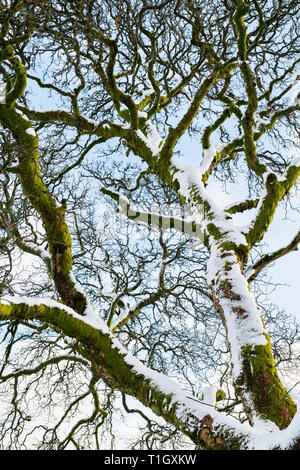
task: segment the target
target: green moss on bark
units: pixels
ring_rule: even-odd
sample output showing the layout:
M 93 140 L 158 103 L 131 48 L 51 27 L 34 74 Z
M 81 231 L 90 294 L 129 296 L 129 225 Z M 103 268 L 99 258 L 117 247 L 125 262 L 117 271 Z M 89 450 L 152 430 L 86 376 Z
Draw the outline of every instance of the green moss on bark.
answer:
M 30 319 L 45 322 L 56 329 L 58 329 L 66 336 L 76 339 L 78 345 L 77 350 L 83 357 L 91 362 L 94 373 L 100 377 L 111 387 L 137 398 L 140 402 L 151 409 L 157 414 L 192 439 L 195 444 L 205 448 L 219 450 L 228 448 L 237 449 L 247 446 L 248 439 L 246 435 L 238 435 L 234 429 L 218 426 L 214 427 L 213 419 L 208 415 L 199 420 L 198 413 L 194 414 L 191 410 L 184 414 L 177 408 L 183 404 L 176 401 L 171 393 L 166 393 L 158 387 L 141 371 L 137 371 L 126 359 L 126 352 L 121 352 L 113 342 L 111 335 L 95 328 L 57 307 L 52 307 L 41 304 L 37 305 L 17 304 L 4 304 L 0 302 L 0 318 L 6 320 L 15 320 Z
M 287 391 L 282 385 L 277 372 L 272 352 L 271 343 L 268 335 L 265 335 L 267 340 L 267 345 L 246 346 L 242 348 L 243 366 L 243 374 L 241 375 L 239 385 L 244 385 L 251 394 L 254 400 L 255 408 L 258 414 L 267 419 L 272 421 L 281 429 L 285 428 L 291 421 L 297 409 L 295 404 L 287 393 Z
M 12 131 L 19 145 L 19 161 L 18 172 L 23 192 L 40 215 L 46 232 L 50 252 L 52 257 L 53 277 L 55 284 L 62 301 L 79 313 L 83 313 L 87 305 L 86 299 L 85 295 L 75 289 L 75 285 L 70 276 L 72 269 L 72 242 L 69 230 L 65 220 L 65 212 L 66 208 L 62 206 L 58 207 L 54 198 L 49 192 L 43 181 L 40 170 L 38 149 L 39 143 L 38 138 L 31 124 L 12 108 L 7 105 L 0 105 L 0 121 L 8 128 Z
M 0 63 L 4 62 L 3 61 L 12 59 L 14 56 L 14 51 L 12 46 L 10 45 L 6 45 L 6 47 L 2 50 L 0 52 Z
M 266 186 L 267 192 L 263 200 L 257 216 L 246 236 L 248 242 L 250 247 L 259 242 L 263 237 L 273 219 L 277 207 L 279 203 L 283 198 L 289 192 L 291 188 L 296 182 L 300 175 L 300 166 L 291 166 L 287 172 L 286 179 L 283 181 L 277 181 L 276 177 L 271 178 L 272 174 L 269 175 L 266 182 Z

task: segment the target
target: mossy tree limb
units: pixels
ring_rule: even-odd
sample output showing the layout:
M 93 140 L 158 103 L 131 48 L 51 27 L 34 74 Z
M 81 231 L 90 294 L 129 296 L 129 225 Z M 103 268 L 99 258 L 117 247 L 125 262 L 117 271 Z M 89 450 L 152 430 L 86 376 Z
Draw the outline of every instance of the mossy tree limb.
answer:
M 240 61 L 240 69 L 245 85 L 248 100 L 248 104 L 241 122 L 244 133 L 244 147 L 247 163 L 250 169 L 255 171 L 257 174 L 261 174 L 262 170 L 258 162 L 255 143 L 253 126 L 254 122 L 254 114 L 257 108 L 258 102 L 255 78 L 248 63 L 247 40 L 247 28 L 244 21 L 244 17 L 249 11 L 249 6 L 242 0 L 234 0 L 233 2 L 236 7 L 235 13 L 233 17 L 237 27 L 238 33 L 237 43 L 238 47 L 238 53 Z
M 83 358 L 91 363 L 94 371 L 110 386 L 134 397 L 147 407 L 188 436 L 198 447 L 213 450 L 245 449 L 252 448 L 251 435 L 251 428 L 242 432 L 234 421 L 224 418 L 214 407 L 210 408 L 188 394 L 184 395 L 178 386 L 171 382 L 172 386 L 168 393 L 160 384 L 159 374 L 152 371 L 144 366 L 136 360 L 132 361 L 131 357 L 118 343 L 113 340 L 112 335 L 104 330 L 96 328 L 85 322 L 84 319 L 74 313 L 64 310 L 64 305 L 48 305 L 41 300 L 35 304 L 14 303 L 9 299 L 0 301 L 0 318 L 15 320 L 33 320 L 45 322 L 59 330 L 65 335 L 76 339 L 78 343 L 78 351 Z
M 233 252 L 222 248 L 227 245 L 220 239 L 217 243 L 217 248 L 219 263 L 214 276 L 210 280 L 212 294 L 216 307 L 219 312 L 225 328 L 230 346 L 234 385 L 237 394 L 241 399 L 250 423 L 254 422 L 255 416 L 272 421 L 281 429 L 286 428 L 292 420 L 297 408 L 278 377 L 269 337 L 266 332 L 253 298 L 248 289 L 248 285 L 241 271 L 239 259 Z M 214 254 L 211 262 L 214 263 Z
M 64 302 L 79 313 L 83 314 L 87 305 L 85 296 L 75 288 L 74 280 L 71 278 L 72 268 L 72 242 L 68 227 L 65 218 L 66 207 L 57 205 L 55 198 L 50 194 L 48 189 L 43 182 L 40 170 L 38 148 L 39 145 L 38 138 L 30 122 L 26 120 L 10 106 L 1 104 L 0 107 L 0 121 L 7 128 L 12 131 L 19 147 L 19 156 L 18 173 L 24 194 L 29 200 L 40 216 L 46 231 L 50 254 L 52 259 L 53 279 L 58 292 Z
M 226 230 L 223 225 L 229 229 L 231 225 L 229 220 L 225 221 L 225 212 L 224 221 L 220 224 L 214 210 L 206 196 L 205 191 L 190 181 L 190 194 L 196 204 L 204 204 L 206 219 L 210 220 L 206 227 L 209 234 L 212 265 L 210 271 L 214 271 L 216 262 L 221 264 L 210 281 L 212 292 L 212 297 L 223 321 L 226 331 L 231 350 L 236 351 L 232 356 L 232 362 L 235 387 L 244 404 L 245 410 L 248 414 L 251 422 L 254 413 L 258 416 L 272 420 L 280 427 L 286 427 L 292 419 L 296 410 L 296 406 L 288 396 L 282 400 L 287 392 L 279 380 L 269 340 L 257 307 L 254 303 L 250 293 L 247 281 L 240 270 L 246 262 L 250 246 L 245 236 L 243 245 L 239 245 L 231 239 L 230 230 Z M 256 371 L 254 378 L 251 374 L 251 366 L 266 362 L 267 371 L 261 375 L 267 380 L 264 381 Z M 245 357 L 245 351 L 251 351 L 250 356 Z M 296 178 L 296 174 L 294 170 L 290 173 Z M 176 182 L 176 171 L 172 177 Z M 276 402 L 281 400 L 280 405 L 276 406 Z M 243 295 L 241 295 L 240 285 L 242 287 Z
M 267 46 L 264 36 L 266 30 L 281 14 L 282 2 L 277 10 L 270 7 L 265 14 L 258 1 L 232 0 L 237 9 L 225 8 L 225 22 L 214 12 L 219 21 L 205 33 L 206 27 L 201 7 L 195 8 L 192 2 L 187 2 L 188 13 L 181 14 L 186 7 L 185 2 L 177 2 L 173 19 L 170 0 L 153 6 L 143 1 L 135 15 L 137 30 L 130 29 L 131 12 L 125 8 L 132 2 L 122 2 L 122 10 L 105 32 L 97 18 L 91 15 L 93 2 L 86 3 L 74 0 L 65 11 L 62 3 L 61 18 L 50 2 L 38 2 L 43 20 L 36 33 L 45 43 L 47 34 L 58 48 L 65 48 L 66 68 L 81 83 L 72 92 L 64 91 L 67 81 L 58 75 L 52 84 L 35 79 L 40 86 L 61 96 L 64 103 L 69 103 L 72 110 L 38 111 L 27 109 L 27 96 L 23 96 L 26 85 L 26 70 L 23 64 L 31 64 L 31 58 L 23 47 L 29 37 L 17 34 L 8 47 L 3 37 L 0 61 L 6 62 L 1 68 L 6 87 L 6 104 L 0 106 L 0 119 L 18 144 L 18 167 L 8 168 L 4 165 L 2 169 L 19 175 L 24 196 L 32 205 L 43 223 L 51 255 L 55 283 L 62 302 L 83 314 L 88 302 L 85 295 L 78 291 L 72 279 L 72 244 L 65 216 L 66 204 L 58 206 L 44 184 L 39 165 L 38 139 L 28 118 L 38 122 L 45 131 L 47 122 L 57 126 L 59 136 L 69 126 L 76 130 L 79 148 L 81 135 L 98 136 L 98 144 L 117 137 L 123 145 L 148 164 L 147 174 L 155 175 L 176 191 L 180 199 L 205 208 L 205 243 L 213 255 L 213 245 L 217 246 L 219 270 L 211 281 L 212 297 L 223 321 L 231 346 L 234 333 L 241 339 L 237 349 L 233 347 L 233 369 L 237 370 L 236 352 L 238 356 L 239 372 L 234 374 L 234 383 L 251 421 L 253 412 L 274 422 L 281 428 L 286 427 L 295 412 L 295 407 L 278 378 L 270 344 L 257 308 L 251 309 L 248 302 L 250 298 L 247 281 L 241 274 L 250 250 L 262 239 L 280 202 L 299 178 L 299 167 L 292 165 L 282 176 L 280 159 L 276 162 L 279 172 L 275 174 L 259 163 L 256 148 L 257 141 L 268 131 L 282 118 L 292 123 L 300 105 L 285 106 L 279 102 L 293 86 L 283 83 L 279 94 L 271 99 L 271 93 L 281 79 L 288 81 L 297 61 L 282 74 L 276 62 L 265 88 L 258 81 L 263 68 L 254 57 L 261 45 Z M 33 319 L 42 318 L 59 331 L 79 338 L 82 355 L 92 362 L 100 377 L 110 386 L 137 397 L 144 404 L 189 435 L 196 444 L 208 448 L 239 448 L 234 436 L 240 437 L 243 446 L 247 447 L 248 439 L 236 430 L 226 439 L 226 434 L 216 434 L 215 419 L 208 415 L 197 416 L 195 431 L 187 430 L 185 419 L 180 418 L 169 408 L 170 398 L 156 392 L 146 373 L 139 379 L 123 360 L 121 351 L 116 359 L 111 334 L 100 332 L 101 339 L 90 329 L 85 334 L 78 324 L 63 323 L 65 312 L 58 307 L 55 313 L 44 304 L 41 309 L 24 305 L 13 308 L 11 314 L 3 308 L 3 318 L 20 318 L 23 313 Z M 219 211 L 205 192 L 205 184 L 212 171 L 245 153 L 248 169 L 265 182 L 266 194 L 259 199 L 248 200 Z M 211 158 L 207 153 L 208 170 L 203 175 L 200 170 L 177 166 L 172 158 L 178 141 L 185 133 L 197 130 L 196 117 L 204 117 L 201 149 L 208 150 L 213 131 L 221 135 L 222 149 Z M 187 24 L 183 35 L 185 50 L 182 70 L 172 59 L 181 57 L 181 50 L 172 57 L 173 38 L 166 48 L 160 42 L 160 32 L 165 26 L 164 20 L 156 27 L 160 12 L 165 6 L 175 26 Z M 168 104 L 183 103 L 183 95 L 187 100 L 187 111 L 172 128 L 159 117 L 156 121 L 167 137 L 163 142 L 151 123 L 139 111 L 148 109 L 148 119 L 165 108 L 168 116 Z M 163 281 L 154 293 L 139 303 L 115 327 L 111 323 L 117 301 L 113 300 L 109 322 L 112 332 L 143 309 L 169 294 Z M 248 233 L 236 230 L 231 215 L 253 208 L 258 210 Z M 22 22 L 26 16 L 15 17 L 13 27 L 9 32 L 9 15 L 29 5 L 25 2 L 15 1 L 2 27 L 3 36 L 12 37 L 20 20 L 20 31 L 24 30 Z M 263 258 L 254 267 L 254 276 L 270 262 L 294 249 L 295 239 L 288 247 Z M 234 139 L 223 125 L 232 117 L 237 118 L 238 134 Z M 83 151 L 75 163 L 64 168 L 57 177 L 56 182 L 80 164 L 87 154 Z M 245 282 L 244 298 L 229 273 L 238 267 L 238 280 Z M 135 98 L 150 84 L 154 90 L 140 101 Z M 20 240 L 17 246 L 30 253 L 40 255 Z M 102 116 L 98 121 L 82 116 L 80 106 L 94 117 Z M 100 83 L 99 93 L 94 103 L 91 90 Z M 142 56 L 150 60 L 141 66 L 143 71 L 139 82 L 139 69 Z M 54 12 L 55 18 L 53 31 L 46 25 Z M 236 87 L 239 74 L 247 94 Z M 82 74 L 91 66 L 97 78 Z M 106 111 L 117 119 L 117 123 L 106 120 Z M 15 58 L 11 44 L 15 44 L 20 59 Z M 65 33 L 65 25 L 70 23 L 70 38 Z M 246 23 L 255 27 L 248 35 Z M 219 43 L 215 27 L 219 29 L 221 39 Z M 229 73 L 239 65 L 238 74 Z M 257 326 L 251 331 L 250 319 Z M 194 19 L 184 17 L 192 11 Z M 175 218 L 170 218 L 170 226 L 175 225 Z M 131 51 L 129 39 L 133 39 L 134 45 Z M 173 25 L 169 22 L 171 39 Z M 127 210 L 130 219 L 135 217 Z M 243 336 L 246 329 L 248 341 Z M 142 214 L 149 221 L 149 214 Z
M 202 102 L 208 91 L 213 85 L 220 77 L 221 73 L 220 67 L 216 66 L 210 75 L 210 76 L 203 80 L 194 96 L 192 101 L 188 109 L 182 118 L 178 123 L 175 128 L 170 128 L 167 136 L 161 149 L 160 156 L 160 164 L 164 167 L 168 167 L 172 156 L 174 147 L 180 138 L 186 131 L 193 121 L 198 112 Z
M 284 196 L 288 194 L 297 181 L 300 175 L 300 166 L 291 164 L 283 177 L 279 181 L 274 173 L 270 173 L 265 177 L 266 194 L 262 197 L 257 209 L 257 213 L 246 235 L 246 237 L 250 247 L 252 247 L 262 239 L 268 228 L 273 218 L 278 205 L 284 197 Z

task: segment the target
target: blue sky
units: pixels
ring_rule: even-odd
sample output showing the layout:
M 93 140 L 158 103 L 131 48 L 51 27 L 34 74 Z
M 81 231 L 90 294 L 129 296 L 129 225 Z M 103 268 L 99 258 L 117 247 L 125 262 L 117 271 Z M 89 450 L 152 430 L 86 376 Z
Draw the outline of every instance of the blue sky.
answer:
M 300 251 L 293 251 L 293 252 L 278 260 L 270 267 L 266 270 L 265 279 L 270 279 L 271 282 L 280 284 L 275 291 L 270 294 L 270 300 L 274 301 L 280 308 L 284 308 L 288 312 L 294 314 L 300 322 L 300 304 L 299 300 L 300 278 L 299 274 L 300 258 Z M 299 213 L 290 209 L 286 213 L 282 204 L 277 210 L 274 218 L 268 231 L 265 235 L 263 242 L 265 245 L 263 250 L 267 253 L 276 250 L 288 244 L 293 238 L 299 230 Z M 242 180 L 233 185 L 228 185 L 228 192 L 226 193 L 219 182 L 214 180 L 209 186 L 211 194 L 219 205 L 226 205 L 235 201 L 241 201 L 243 197 L 247 197 L 247 189 L 245 180 Z M 185 164 L 198 165 L 201 160 L 201 145 L 197 144 L 196 140 L 191 141 L 190 138 L 183 136 L 179 143 L 177 148 L 183 153 Z M 32 100 L 34 105 L 38 108 L 47 109 L 55 107 L 55 99 L 49 99 L 47 96 L 47 90 L 40 89 L 36 83 L 29 79 L 29 87 L 33 92 Z M 300 193 L 295 192 L 292 198 L 293 206 L 300 208 Z M 250 214 L 246 213 L 238 218 L 240 225 L 246 224 Z

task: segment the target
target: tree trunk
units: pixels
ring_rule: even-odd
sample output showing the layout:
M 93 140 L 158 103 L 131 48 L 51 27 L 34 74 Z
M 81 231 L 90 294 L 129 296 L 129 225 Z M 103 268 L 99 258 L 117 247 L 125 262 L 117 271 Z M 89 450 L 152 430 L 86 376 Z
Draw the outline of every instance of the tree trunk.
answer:
M 223 240 L 211 242 L 211 254 L 208 267 L 208 279 L 216 307 L 219 312 L 226 331 L 231 353 L 231 358 L 233 381 L 236 392 L 243 402 L 245 411 L 251 424 L 258 418 L 269 420 L 273 422 L 281 429 L 286 428 L 291 421 L 296 411 L 296 406 L 281 383 L 276 368 L 269 337 L 266 331 L 255 300 L 249 289 L 249 285 L 241 271 L 242 262 L 237 253 L 238 247 L 234 250 L 225 250 Z

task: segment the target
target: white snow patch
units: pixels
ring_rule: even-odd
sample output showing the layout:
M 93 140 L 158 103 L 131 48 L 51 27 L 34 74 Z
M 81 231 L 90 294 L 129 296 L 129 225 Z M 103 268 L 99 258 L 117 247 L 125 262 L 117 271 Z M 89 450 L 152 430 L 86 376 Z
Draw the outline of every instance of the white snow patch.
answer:
M 231 345 L 233 372 L 235 378 L 239 377 L 242 367 L 241 348 L 246 345 L 266 345 L 265 333 L 254 297 L 248 290 L 248 284 L 242 273 L 235 254 L 233 252 L 224 258 L 222 248 L 218 248 L 218 242 L 211 237 L 211 255 L 207 267 L 207 280 L 210 285 L 214 282 L 216 290 L 220 285 L 220 305 L 224 313 L 228 334 L 228 339 Z M 172 158 L 172 163 L 177 170 L 174 177 L 178 180 L 180 187 L 180 192 L 186 199 L 191 201 L 198 196 L 201 201 L 206 202 L 209 206 L 208 212 L 204 226 L 211 222 L 223 234 L 222 242 L 227 240 L 238 245 L 248 246 L 244 232 L 244 227 L 239 227 L 234 224 L 230 215 L 226 213 L 216 205 L 214 200 L 208 194 L 202 180 L 203 173 L 216 152 L 211 149 L 206 156 L 206 161 L 204 167 L 189 167 L 180 163 L 177 158 Z M 233 295 L 222 295 L 222 286 L 228 282 Z
M 216 386 L 207 385 L 203 385 L 202 388 L 203 398 L 204 399 L 200 400 L 207 404 L 214 406 L 215 406 L 216 402 L 216 393 L 217 389 Z
M 128 110 L 128 108 L 123 102 L 120 106 L 120 111 L 124 111 Z
M 136 102 L 137 105 L 141 103 L 144 100 L 150 95 L 156 92 L 153 90 L 155 89 L 151 88 L 146 90 L 145 90 Z
M 147 113 L 142 111 L 138 111 L 138 117 L 143 118 L 147 118 Z
M 93 309 L 88 307 L 85 312 L 85 315 L 80 315 L 71 308 L 52 299 L 46 298 L 41 298 L 37 297 L 33 298 L 24 296 L 9 296 L 5 295 L 7 296 L 1 298 L 0 301 L 3 304 L 7 304 L 11 303 L 18 304 L 25 304 L 29 306 L 44 305 L 50 308 L 57 308 L 64 311 L 75 318 L 82 321 L 91 326 L 101 331 L 105 334 L 109 333 L 109 330 L 107 326 L 103 321 L 96 313 Z
M 151 143 L 154 147 L 159 148 L 161 145 L 162 141 L 161 137 L 158 132 L 156 127 L 152 124 L 150 120 L 149 119 L 146 123 L 147 129 L 147 137 L 150 141 Z
M 35 137 L 36 135 L 36 134 L 33 128 L 30 128 L 26 129 L 26 132 L 27 134 Z
M 125 319 L 126 319 L 130 311 L 130 307 L 131 306 L 127 305 L 125 307 L 121 309 L 120 313 L 113 321 L 111 325 L 111 330 L 112 330 L 118 325 Z
M 231 355 L 233 367 L 233 373 L 234 379 L 238 377 L 242 370 L 242 365 L 241 350 L 244 345 L 264 345 L 267 343 L 264 330 L 263 325 L 258 314 L 258 308 L 253 294 L 249 291 L 247 282 L 241 271 L 234 254 L 223 259 L 221 257 L 222 253 L 218 248 L 216 243 L 211 244 L 211 255 L 208 262 L 207 269 L 207 280 L 210 285 L 214 281 L 216 289 L 221 282 L 229 282 L 235 298 L 229 299 L 230 295 L 227 297 L 220 295 L 219 302 L 225 316 L 228 335 L 228 340 L 231 346 Z M 230 263 L 230 268 L 225 270 L 224 262 Z M 245 316 L 240 311 L 241 309 L 245 311 Z
M 255 113 L 254 116 L 254 130 L 258 131 L 261 125 L 266 125 L 270 124 L 270 120 L 262 118 L 259 115 L 259 113 Z
M 177 383 L 167 376 L 149 368 L 143 364 L 135 357 L 128 353 L 118 340 L 114 338 L 104 322 L 98 317 L 97 321 L 95 326 L 95 318 L 89 319 L 78 314 L 72 309 L 51 299 L 10 296 L 6 296 L 0 300 L 4 304 L 14 303 L 18 304 L 23 303 L 31 306 L 36 305 L 44 305 L 62 310 L 76 318 L 109 335 L 112 341 L 112 347 L 117 348 L 120 354 L 123 354 L 125 362 L 130 365 L 135 373 L 140 374 L 146 379 L 150 380 L 151 385 L 167 395 L 171 395 L 171 402 L 167 405 L 170 409 L 176 403 L 176 414 L 179 419 L 182 418 L 193 431 L 201 419 L 208 414 L 212 417 L 215 428 L 225 426 L 226 429 L 246 440 L 248 448 L 255 450 L 266 450 L 271 449 L 277 446 L 283 449 L 291 444 L 293 440 L 299 437 L 300 419 L 300 401 L 298 401 L 298 410 L 291 424 L 283 431 L 274 431 L 274 427 L 259 426 L 253 428 L 247 423 L 241 424 L 233 418 L 225 415 L 219 412 L 212 406 L 202 403 L 198 400 L 189 392 L 181 388 Z M 207 396 L 208 402 L 212 399 Z
M 225 146 L 225 144 L 219 143 L 217 144 L 212 144 L 208 149 L 204 149 L 203 152 L 203 159 L 200 166 L 200 170 L 202 174 L 205 174 L 209 168 L 218 152 L 219 154 L 222 150 Z
M 153 135 L 149 134 L 148 137 L 145 136 L 141 130 L 136 130 L 138 131 L 135 131 L 137 136 L 142 140 L 151 151 L 153 155 L 157 155 L 159 152 L 159 147 L 158 147 L 156 139 L 153 138 Z
M 0 104 L 5 104 L 6 102 L 6 93 L 7 95 L 6 88 L 6 83 L 2 81 L 0 81 Z
M 297 76 L 294 82 L 293 83 L 292 89 L 293 91 L 291 94 L 291 105 L 294 105 L 299 106 L 300 104 L 300 76 Z
M 171 162 L 174 167 L 178 170 L 174 178 L 177 179 L 180 186 L 180 194 L 188 201 L 193 201 L 193 194 L 190 192 L 196 190 L 202 203 L 207 202 L 210 207 L 210 220 L 206 220 L 206 224 L 210 221 L 224 233 L 225 231 L 227 234 L 225 238 L 234 242 L 238 245 L 246 245 L 247 243 L 245 236 L 243 232 L 243 227 L 239 227 L 233 224 L 232 218 L 221 209 L 209 195 L 202 181 L 203 171 L 202 167 L 184 165 L 182 162 L 175 157 L 172 157 Z M 205 222 L 202 227 L 205 228 Z M 210 157 L 213 156 L 211 152 Z
M 38 253 L 41 258 L 47 261 L 50 257 L 49 253 L 47 251 L 31 242 L 23 242 L 23 244 L 29 248 L 29 249 Z

